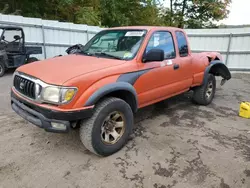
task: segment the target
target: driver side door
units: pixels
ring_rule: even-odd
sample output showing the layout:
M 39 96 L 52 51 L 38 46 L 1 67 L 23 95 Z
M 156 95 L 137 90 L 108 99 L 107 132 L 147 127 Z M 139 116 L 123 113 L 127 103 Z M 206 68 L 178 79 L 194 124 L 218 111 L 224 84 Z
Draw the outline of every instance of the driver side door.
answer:
M 140 69 L 151 69 L 147 73 L 142 75 L 138 80 L 135 85 L 136 90 L 138 94 L 139 106 L 142 107 L 146 106 L 165 99 L 170 97 L 178 93 L 183 87 L 178 84 L 179 79 L 177 75 L 177 72 L 179 68 L 176 59 L 176 52 L 173 38 L 173 34 L 169 31 L 157 31 L 152 34 L 150 39 L 145 49 L 144 54 L 148 52 L 149 50 L 154 49 L 160 49 L 164 51 L 164 60 L 159 62 L 159 61 L 148 62 L 144 63 L 140 63 Z

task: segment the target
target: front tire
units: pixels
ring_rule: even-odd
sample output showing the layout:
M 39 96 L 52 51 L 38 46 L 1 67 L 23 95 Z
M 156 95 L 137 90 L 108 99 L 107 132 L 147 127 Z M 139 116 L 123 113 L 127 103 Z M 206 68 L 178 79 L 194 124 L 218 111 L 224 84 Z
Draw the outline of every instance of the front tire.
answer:
M 92 117 L 86 120 L 82 121 L 80 129 L 80 138 L 85 147 L 90 151 L 98 155 L 103 156 L 108 156 L 118 151 L 127 143 L 129 136 L 132 131 L 133 127 L 133 114 L 132 110 L 128 104 L 124 101 L 118 98 L 112 98 L 107 98 L 102 101 L 96 105 L 94 113 Z
M 201 86 L 198 87 L 194 89 L 193 101 L 198 104 L 203 105 L 207 105 L 211 103 L 214 97 L 216 88 L 216 83 L 215 76 L 209 73 L 207 82 Z
M 1 77 L 5 74 L 6 68 L 3 62 L 0 62 L 0 77 Z

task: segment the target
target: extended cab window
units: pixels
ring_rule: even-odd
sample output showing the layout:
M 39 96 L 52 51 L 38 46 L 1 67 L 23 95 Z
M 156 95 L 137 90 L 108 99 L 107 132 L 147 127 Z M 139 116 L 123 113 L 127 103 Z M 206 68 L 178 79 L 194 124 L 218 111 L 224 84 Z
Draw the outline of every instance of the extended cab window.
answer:
M 177 31 L 176 34 L 177 40 L 179 51 L 180 56 L 183 57 L 187 56 L 188 54 L 188 47 L 186 38 L 183 32 Z
M 171 59 L 176 57 L 176 54 L 174 46 L 173 38 L 170 32 L 164 31 L 160 31 L 156 32 L 152 35 L 146 48 L 146 54 L 149 50 L 154 49 L 161 49 L 163 50 L 165 55 L 165 59 Z

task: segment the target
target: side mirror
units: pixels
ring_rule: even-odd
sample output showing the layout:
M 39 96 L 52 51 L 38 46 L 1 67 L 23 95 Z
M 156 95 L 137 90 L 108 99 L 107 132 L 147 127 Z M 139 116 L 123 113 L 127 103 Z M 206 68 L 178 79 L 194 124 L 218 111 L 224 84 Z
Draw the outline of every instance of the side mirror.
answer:
M 164 51 L 160 49 L 152 49 L 150 50 L 145 54 L 143 58 L 143 62 L 147 62 L 158 61 L 163 61 L 164 59 Z
M 84 48 L 84 45 L 80 44 L 75 44 L 77 45 L 74 45 L 70 47 L 67 49 L 66 48 L 66 53 L 69 54 L 73 54 L 81 52 Z

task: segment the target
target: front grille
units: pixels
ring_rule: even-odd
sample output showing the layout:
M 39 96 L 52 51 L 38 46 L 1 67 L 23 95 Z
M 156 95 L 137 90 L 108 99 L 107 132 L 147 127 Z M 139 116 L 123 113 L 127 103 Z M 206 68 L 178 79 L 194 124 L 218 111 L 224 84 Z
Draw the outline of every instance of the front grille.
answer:
M 14 78 L 14 85 L 15 89 L 21 93 L 22 94 L 30 98 L 35 99 L 35 84 L 34 82 L 20 76 L 16 75 Z

